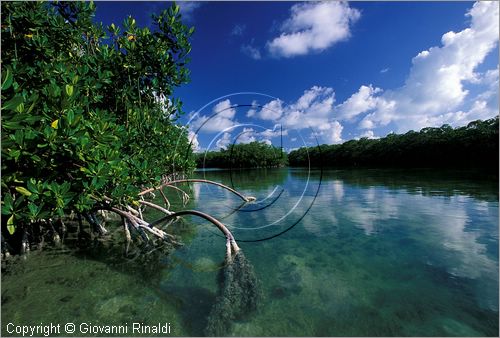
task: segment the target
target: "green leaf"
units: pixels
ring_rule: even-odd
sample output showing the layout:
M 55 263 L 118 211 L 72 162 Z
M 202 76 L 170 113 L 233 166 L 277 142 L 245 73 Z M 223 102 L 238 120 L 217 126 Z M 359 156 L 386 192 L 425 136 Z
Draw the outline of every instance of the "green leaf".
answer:
M 73 125 L 74 119 L 74 114 L 73 110 L 69 110 L 67 114 L 67 119 L 70 125 Z
M 27 113 L 30 113 L 33 109 L 38 100 L 39 96 L 38 93 L 34 93 L 29 99 L 32 103 L 28 110 L 27 109 Z M 34 117 L 37 118 L 39 117 Z
M 28 197 L 31 196 L 32 193 L 25 188 L 23 187 L 19 187 L 19 186 L 15 188 L 16 190 L 17 191 L 22 194 Z
M 5 215 L 10 214 L 13 212 L 13 199 L 11 194 L 9 193 L 7 193 L 4 198 L 3 200 L 2 213 L 3 214 Z
M 36 217 L 36 216 L 38 213 L 38 207 L 33 203 L 29 203 L 28 205 L 29 211 L 30 209 L 31 216 Z
M 38 189 L 36 184 L 36 180 L 34 178 L 30 178 L 30 179 L 27 183 L 27 187 L 30 191 L 34 193 L 38 193 Z
M 13 81 L 13 76 L 11 68 L 8 66 L 3 70 L 2 74 L 2 78 L 1 89 L 3 91 L 9 88 L 11 85 Z
M 73 85 L 66 84 L 68 85 L 65 86 L 66 94 L 71 97 L 73 94 Z
M 24 103 L 20 103 L 16 108 L 15 110 L 20 113 L 22 113 L 24 110 Z
M 21 104 L 23 104 L 24 100 L 22 96 L 20 95 L 16 95 L 10 100 L 6 102 L 4 106 L 2 106 L 2 110 L 15 110 Z
M 12 235 L 13 235 L 16 229 L 14 223 L 14 215 L 11 215 L 7 222 L 7 229 L 11 236 Z
M 58 97 L 60 95 L 61 91 L 61 89 L 53 82 L 49 85 L 48 89 L 50 96 L 54 97 Z

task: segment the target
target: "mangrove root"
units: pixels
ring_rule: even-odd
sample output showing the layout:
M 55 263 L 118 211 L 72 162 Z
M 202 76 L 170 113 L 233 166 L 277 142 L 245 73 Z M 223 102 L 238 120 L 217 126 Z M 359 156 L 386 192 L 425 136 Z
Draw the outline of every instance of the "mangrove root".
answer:
M 251 196 L 245 196 L 237 191 L 225 185 L 218 182 L 202 179 L 178 179 L 171 181 L 167 182 L 155 188 L 146 189 L 139 194 L 141 196 L 163 188 L 169 186 L 173 186 L 173 184 L 182 183 L 205 183 L 215 185 L 227 190 L 231 192 L 239 197 L 246 202 L 256 201 L 256 198 Z

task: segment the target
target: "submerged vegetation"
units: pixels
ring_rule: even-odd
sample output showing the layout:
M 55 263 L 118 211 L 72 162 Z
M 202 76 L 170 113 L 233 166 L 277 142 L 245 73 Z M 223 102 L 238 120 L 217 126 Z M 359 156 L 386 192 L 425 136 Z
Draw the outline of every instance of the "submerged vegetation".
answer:
M 415 168 L 434 167 L 477 167 L 498 170 L 499 158 L 499 118 L 495 117 L 484 121 L 478 120 L 470 123 L 466 126 L 454 128 L 446 124 L 439 128 L 424 128 L 418 132 L 410 131 L 404 134 L 396 134 L 392 133 L 380 139 L 361 138 L 360 140 L 351 140 L 342 144 L 334 145 L 324 145 L 313 147 L 304 147 L 289 153 L 288 158 L 290 166 L 300 166 L 353 167 L 411 167 Z

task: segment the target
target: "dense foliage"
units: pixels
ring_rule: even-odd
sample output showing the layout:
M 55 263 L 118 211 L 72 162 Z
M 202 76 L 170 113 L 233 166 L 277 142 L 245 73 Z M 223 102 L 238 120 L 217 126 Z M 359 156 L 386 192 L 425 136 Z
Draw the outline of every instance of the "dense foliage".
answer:
M 493 169 L 498 168 L 499 160 L 499 119 L 498 117 L 483 121 L 474 121 L 463 127 L 453 128 L 447 124 L 439 128 L 424 128 L 420 132 L 410 131 L 404 134 L 391 134 L 379 139 L 367 139 L 353 140 L 337 145 L 322 145 L 318 147 L 301 148 L 292 152 L 288 155 L 290 166 L 326 166 L 349 167 L 483 167 Z
M 191 170 L 194 166 L 185 128 L 178 126 L 176 120 L 181 111 L 181 101 L 172 98 L 174 88 L 188 81 L 187 56 L 191 48 L 188 40 L 193 31 L 180 22 L 179 6 L 174 5 L 153 18 L 154 29 L 137 27 L 135 20 L 130 16 L 124 21 L 121 29 L 113 24 L 107 27 L 93 22 L 95 6 L 92 2 L 30 2 L 1 2 L 2 132 L 2 236 L 42 219 L 53 219 L 73 211 L 84 214 L 109 196 L 115 204 L 133 204 L 140 186 L 158 184 L 163 174 Z
M 281 167 L 287 165 L 287 158 L 285 153 L 281 149 L 265 143 L 256 141 L 246 144 L 231 144 L 225 149 L 198 154 L 196 159 L 197 167 L 200 168 L 260 168 Z

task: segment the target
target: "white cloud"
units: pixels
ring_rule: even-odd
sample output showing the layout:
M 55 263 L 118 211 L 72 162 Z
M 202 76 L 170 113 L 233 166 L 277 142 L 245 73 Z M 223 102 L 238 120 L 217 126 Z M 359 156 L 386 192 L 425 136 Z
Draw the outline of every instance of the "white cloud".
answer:
M 270 120 L 275 121 L 281 118 L 281 117 L 283 113 L 283 103 L 284 102 L 279 99 L 275 99 L 265 104 L 262 108 L 258 113 L 257 116 L 262 119 L 265 120 Z
M 189 21 L 193 19 L 193 15 L 194 11 L 200 7 L 203 3 L 202 2 L 194 1 L 181 1 L 176 4 L 178 4 L 180 8 L 180 12 L 182 16 L 183 20 L 185 20 Z
M 385 69 L 381 69 L 380 72 L 381 74 L 382 72 L 382 74 L 387 72 L 391 69 L 389 68 L 383 68 Z
M 341 143 L 343 140 L 341 136 L 343 128 L 343 127 L 338 121 L 334 121 L 324 125 L 323 124 L 323 128 L 320 128 L 319 136 L 320 135 L 327 142 L 332 144 Z
M 288 135 L 288 130 L 283 130 L 281 129 L 279 124 L 277 125 L 275 125 L 273 129 L 266 129 L 263 131 L 259 133 L 259 136 L 270 139 L 271 138 L 279 137 L 282 135 Z
M 360 90 L 337 107 L 341 117 L 346 119 L 360 117 L 359 128 L 371 129 L 394 122 L 398 132 L 404 132 L 411 129 L 417 130 L 423 127 L 440 125 L 446 123 L 453 125 L 463 124 L 475 118 L 487 118 L 498 114 L 498 70 L 487 71 L 483 74 L 476 73 L 476 69 L 498 43 L 499 19 L 499 2 L 476 2 L 466 15 L 471 17 L 470 27 L 458 32 L 448 32 L 442 36 L 442 45 L 433 47 L 423 51 L 413 58 L 410 72 L 403 86 L 397 89 L 383 92 L 370 86 L 361 86 Z M 470 97 L 472 88 L 486 90 L 477 97 Z
M 332 88 L 324 87 L 315 86 L 303 92 L 305 93 L 295 102 L 289 105 L 285 108 L 285 113 L 282 118 L 281 121 L 284 126 L 289 128 L 300 129 L 308 128 L 310 127 L 323 130 L 322 135 L 326 135 L 324 131 L 332 126 L 338 131 L 338 127 L 335 123 L 334 125 L 333 110 L 335 99 L 335 94 Z M 333 139 L 336 137 L 330 136 L 326 139 Z
M 379 88 L 373 88 L 372 85 L 368 86 L 362 85 L 356 93 L 355 93 L 348 99 L 341 104 L 336 107 L 339 111 L 339 116 L 344 119 L 349 120 L 355 117 L 360 114 L 368 111 L 374 109 L 377 105 L 379 98 L 375 97 L 374 95 L 383 91 Z
M 263 142 L 268 144 L 272 144 L 270 139 L 282 136 L 281 135 L 281 130 L 277 124 L 273 129 L 265 129 L 259 132 L 252 128 L 248 128 L 244 127 L 242 131 L 237 135 L 235 141 L 238 143 L 248 143 L 256 141 Z M 282 134 L 285 136 L 288 135 L 287 130 L 283 130 Z
M 191 149 L 192 147 L 193 152 L 198 152 L 200 151 L 199 142 L 197 138 L 197 134 L 191 130 L 189 130 L 188 135 L 188 139 L 191 144 Z
M 200 128 L 200 132 L 219 132 L 231 127 L 233 127 L 236 123 L 234 119 L 236 114 L 236 110 L 231 104 L 230 99 L 225 100 L 220 102 L 215 105 L 212 111 L 213 113 L 210 117 L 206 116 L 200 116 L 191 122 L 191 128 L 196 129 Z
M 216 148 L 221 149 L 226 149 L 227 147 L 231 142 L 231 134 L 226 132 L 226 133 L 223 134 L 222 138 L 218 139 L 216 143 Z
M 304 91 L 303 95 L 294 102 L 287 105 L 282 100 L 278 99 L 273 100 L 264 105 L 262 109 L 256 114 L 257 117 L 266 120 L 272 120 L 285 128 L 284 135 L 287 133 L 287 129 L 295 129 L 300 130 L 308 128 L 314 128 L 316 135 L 320 137 L 322 142 L 333 143 L 338 143 L 342 141 L 341 135 L 343 128 L 338 119 L 334 118 L 333 111 L 335 100 L 335 94 L 332 88 L 326 87 L 314 86 L 309 89 Z M 275 126 L 274 131 L 265 131 L 260 133 L 268 138 L 271 136 L 276 136 L 281 133 Z
M 350 37 L 350 26 L 359 19 L 360 13 L 357 9 L 350 8 L 348 2 L 327 1 L 329 2 L 309 2 L 292 5 L 291 11 L 291 16 L 281 26 L 281 35 L 275 38 L 267 43 L 268 50 L 275 56 L 291 57 L 299 55 L 305 55 L 312 52 L 320 52 L 330 47 L 336 43 Z
M 255 60 L 257 60 L 261 59 L 261 53 L 259 49 L 249 44 L 244 44 L 242 45 L 241 46 L 241 51 L 246 55 L 250 57 Z
M 240 133 L 238 135 L 237 140 L 236 138 L 237 143 L 248 143 L 256 141 L 255 132 L 256 131 L 252 128 L 243 128 L 243 131 Z
M 257 112 L 258 102 L 254 100 L 253 99 L 251 106 L 251 107 L 248 111 L 246 115 L 246 116 L 250 118 L 251 117 L 255 116 L 255 115 Z
M 361 138 L 375 139 L 379 138 L 375 136 L 373 131 L 371 130 L 367 130 L 364 132 L 360 135 L 359 135 L 358 139 Z

